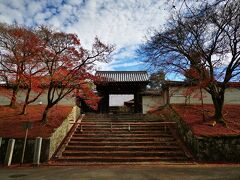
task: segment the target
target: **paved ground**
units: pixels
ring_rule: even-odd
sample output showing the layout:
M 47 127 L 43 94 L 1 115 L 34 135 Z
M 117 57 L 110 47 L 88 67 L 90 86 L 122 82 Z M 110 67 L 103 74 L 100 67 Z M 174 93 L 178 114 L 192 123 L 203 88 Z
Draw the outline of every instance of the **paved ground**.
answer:
M 215 180 L 240 180 L 240 165 L 158 165 L 154 166 L 132 166 L 96 167 L 46 167 L 46 166 L 35 168 L 30 167 L 12 168 L 0 168 L 0 179 L 3 180 L 7 179 L 30 180 L 35 180 L 54 179 L 58 180 L 63 179 L 65 180 L 70 179 L 96 179 L 113 180 L 117 179 L 128 180 L 126 179 L 133 180 L 155 179 L 172 180 L 204 180 L 208 179 Z

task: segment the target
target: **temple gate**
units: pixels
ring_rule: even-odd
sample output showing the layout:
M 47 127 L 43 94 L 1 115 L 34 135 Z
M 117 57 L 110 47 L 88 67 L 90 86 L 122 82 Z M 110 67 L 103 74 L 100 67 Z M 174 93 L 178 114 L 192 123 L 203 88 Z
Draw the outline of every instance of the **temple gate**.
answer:
M 142 92 L 146 89 L 146 85 L 149 83 L 149 79 L 148 75 L 146 71 L 97 71 L 95 76 L 98 76 L 100 80 L 96 82 L 95 81 L 96 89 L 100 97 L 102 97 L 102 98 L 99 104 L 99 109 L 97 110 L 101 113 L 108 113 L 109 111 L 109 95 L 112 94 L 133 94 L 134 96 L 134 112 L 137 113 L 142 113 L 142 101 L 141 92 Z

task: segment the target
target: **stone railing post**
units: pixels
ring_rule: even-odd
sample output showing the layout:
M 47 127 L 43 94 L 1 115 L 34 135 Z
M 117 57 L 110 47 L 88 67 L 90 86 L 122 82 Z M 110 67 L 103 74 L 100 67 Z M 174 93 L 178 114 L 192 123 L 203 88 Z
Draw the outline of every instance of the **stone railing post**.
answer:
M 0 137 L 0 148 L 1 150 L 2 138 L 2 137 Z
M 4 165 L 10 166 L 11 164 L 13 152 L 14 151 L 15 139 L 9 139 L 8 143 L 7 150 L 5 157 Z
M 38 166 L 40 164 L 41 150 L 42 142 L 42 138 L 41 137 L 37 137 L 35 141 L 34 152 L 33 161 L 33 165 Z

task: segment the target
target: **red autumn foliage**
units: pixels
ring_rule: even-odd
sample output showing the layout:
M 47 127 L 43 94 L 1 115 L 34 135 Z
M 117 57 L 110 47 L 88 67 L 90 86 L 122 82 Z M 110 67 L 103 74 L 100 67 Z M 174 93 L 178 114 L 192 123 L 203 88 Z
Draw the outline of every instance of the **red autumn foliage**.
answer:
M 1 67 L 0 72 L 0 76 L 6 83 L 11 85 L 12 89 L 11 106 L 16 107 L 17 95 L 20 87 L 27 87 L 28 91 L 24 105 L 24 107 L 30 103 L 34 101 L 34 99 L 29 100 L 29 95 L 32 90 L 39 90 L 34 87 L 38 87 L 39 85 L 36 80 L 37 78 L 41 79 L 40 76 L 44 68 L 39 60 L 39 56 L 43 49 L 44 44 L 42 40 L 30 29 L 23 27 L 15 25 L 13 26 L 9 26 L 1 24 L 0 29 L 0 36 L 1 44 L 0 42 L 1 54 L 1 59 L 0 63 Z M 23 108 L 24 113 L 25 112 L 25 108 Z
M 214 106 L 212 105 L 204 105 L 205 114 L 206 118 L 206 121 L 203 121 L 202 116 L 202 106 L 200 105 L 184 105 L 180 104 L 176 105 L 177 104 L 173 105 L 172 106 L 172 107 L 178 114 L 181 118 L 190 128 L 195 135 L 202 136 L 216 136 L 235 135 L 239 135 L 240 133 L 240 117 L 239 115 L 240 105 L 224 105 L 223 112 L 224 117 L 227 125 L 229 127 L 226 127 L 220 124 L 217 124 L 213 127 L 206 124 L 209 122 L 217 120 L 213 117 L 214 113 Z
M 27 112 L 27 106 L 32 103 L 35 102 L 44 91 L 44 89 L 42 85 L 44 83 L 43 78 L 45 75 L 45 67 L 43 67 L 41 61 L 33 59 L 30 61 L 26 62 L 25 67 L 25 68 L 22 79 L 22 87 L 26 89 L 26 94 L 21 114 L 26 114 Z M 37 94 L 35 96 L 31 96 L 32 91 Z M 36 51 L 37 54 L 40 54 L 38 53 L 40 52 Z
M 43 126 L 42 125 L 40 121 L 41 120 L 43 111 L 45 107 L 44 105 L 30 105 L 29 107 L 29 111 L 32 112 L 25 115 L 19 115 L 22 109 L 18 108 L 12 109 L 12 108 L 5 106 L 0 106 L 0 137 L 9 138 L 23 138 L 25 134 L 25 130 L 23 130 L 22 126 L 23 122 L 29 121 L 33 123 L 32 127 L 33 128 L 29 130 L 28 137 L 30 138 L 34 138 L 39 136 L 45 138 L 47 138 L 51 136 L 51 135 L 55 130 L 57 128 L 61 125 L 63 121 L 68 115 L 71 111 L 72 107 L 71 106 L 67 106 L 57 105 L 55 106 L 50 110 L 48 119 L 49 121 L 47 125 Z
M 171 112 L 171 109 L 169 108 L 161 107 L 163 108 L 159 107 L 155 107 L 157 108 L 152 108 L 146 113 L 151 114 L 159 116 L 163 115 L 164 116 L 167 118 Z
M 0 86 L 0 96 L 3 96 L 7 98 L 7 99 L 11 99 L 12 95 L 12 94 L 9 89 L 4 86 Z
M 72 94 L 73 96 L 76 89 L 80 89 L 77 91 L 85 95 L 85 97 L 91 97 L 86 99 L 86 103 L 91 105 L 96 109 L 96 102 L 97 98 L 90 98 L 95 95 L 89 91 L 92 90 L 83 86 L 89 82 L 94 80 L 94 76 L 88 73 L 94 69 L 95 62 L 108 62 L 110 53 L 113 51 L 113 46 L 103 44 L 97 37 L 92 46 L 92 50 L 88 51 L 81 46 L 80 41 L 76 35 L 65 33 L 52 31 L 51 29 L 45 27 L 41 27 L 38 32 L 39 36 L 44 40 L 45 44 L 45 48 L 41 55 L 41 59 L 43 63 L 46 67 L 46 73 L 47 101 L 47 105 L 43 113 L 42 119 L 42 123 L 46 124 L 48 120 L 47 119 L 48 111 L 63 98 L 68 95 Z
M 97 110 L 98 106 L 98 104 L 101 98 L 95 93 L 92 90 L 89 83 L 85 82 L 84 81 L 81 85 L 80 83 L 80 89 L 79 89 L 75 91 L 75 97 L 77 97 L 84 100 L 86 104 L 90 107 L 95 110 Z
M 25 99 L 22 111 L 22 115 L 26 113 L 26 106 L 37 99 L 45 89 L 47 93 L 47 104 L 43 112 L 42 121 L 43 125 L 47 123 L 47 116 L 50 109 L 66 96 L 74 95 L 74 92 L 77 88 L 83 94 L 87 104 L 88 102 L 92 107 L 97 108 L 96 104 L 99 98 L 96 98 L 89 88 L 82 88 L 82 85 L 94 80 L 94 76 L 88 73 L 94 71 L 95 62 L 108 62 L 110 59 L 110 55 L 114 48 L 110 45 L 105 45 L 96 37 L 91 50 L 88 50 L 83 48 L 77 35 L 68 33 L 59 32 L 43 26 L 34 30 L 23 26 L 10 26 L 4 24 L 0 24 L 0 46 L 1 50 L 0 73 L 0 79 L 11 85 L 13 91 L 10 106 L 15 107 L 17 95 L 20 88 L 25 88 L 27 93 Z M 30 91 L 35 91 L 38 95 L 30 98 Z

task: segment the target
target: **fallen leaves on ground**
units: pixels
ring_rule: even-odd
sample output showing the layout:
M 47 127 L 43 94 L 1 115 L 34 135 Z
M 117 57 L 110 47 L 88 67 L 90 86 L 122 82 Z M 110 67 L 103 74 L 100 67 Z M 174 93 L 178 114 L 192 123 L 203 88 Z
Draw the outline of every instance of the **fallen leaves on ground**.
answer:
M 63 121 L 68 115 L 71 111 L 72 107 L 70 106 L 57 105 L 52 108 L 49 113 L 48 120 L 48 124 L 44 125 L 40 122 L 42 114 L 43 111 L 45 106 L 43 105 L 31 105 L 29 106 L 28 107 L 28 113 L 25 115 L 20 115 L 18 114 L 22 111 L 20 107 L 14 109 L 7 106 L 0 106 L 0 137 L 11 138 L 20 138 L 25 136 L 25 131 L 23 127 L 23 123 L 28 121 L 32 123 L 32 127 L 33 128 L 29 129 L 28 136 L 30 138 L 40 137 L 47 138 L 51 136 L 51 135 L 55 130 L 57 128 L 61 125 Z

